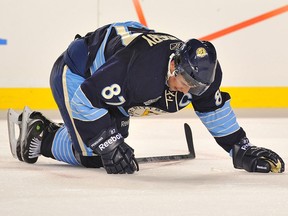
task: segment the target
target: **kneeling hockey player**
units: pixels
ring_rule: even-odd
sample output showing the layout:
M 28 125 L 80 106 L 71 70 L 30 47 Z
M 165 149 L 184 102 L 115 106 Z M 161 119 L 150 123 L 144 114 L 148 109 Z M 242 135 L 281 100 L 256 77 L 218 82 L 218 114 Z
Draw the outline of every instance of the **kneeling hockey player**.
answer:
M 280 156 L 268 149 L 252 145 L 247 138 L 244 130 L 238 124 L 230 104 L 230 95 L 219 90 L 222 77 L 221 67 L 217 59 L 215 48 L 210 42 L 193 39 L 184 42 L 173 36 L 168 34 L 156 32 L 136 22 L 126 22 L 106 25 L 82 37 L 78 35 L 63 54 L 57 59 L 51 72 L 50 83 L 54 98 L 59 108 L 64 124 L 57 124 L 50 121 L 39 112 L 32 112 L 27 107 L 19 117 L 20 138 L 11 145 L 20 161 L 35 163 L 40 155 L 71 164 L 95 168 L 104 167 L 107 173 L 133 173 L 139 169 L 133 150 L 124 140 L 128 135 L 129 120 L 130 116 L 140 116 L 170 112 L 177 112 L 191 103 L 196 113 L 220 146 L 231 155 L 234 167 L 238 169 L 244 169 L 249 172 L 284 172 L 284 163 Z

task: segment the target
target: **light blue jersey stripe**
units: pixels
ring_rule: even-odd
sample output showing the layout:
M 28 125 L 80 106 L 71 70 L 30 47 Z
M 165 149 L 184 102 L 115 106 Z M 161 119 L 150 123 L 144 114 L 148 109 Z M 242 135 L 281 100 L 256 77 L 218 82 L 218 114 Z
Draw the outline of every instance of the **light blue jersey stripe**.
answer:
M 56 133 L 53 142 L 51 151 L 56 160 L 65 162 L 72 165 L 80 165 L 80 164 L 76 159 L 73 152 L 72 146 L 72 142 L 70 141 L 66 127 L 61 127 Z
M 106 45 L 108 39 L 112 29 L 115 26 L 111 25 L 107 30 L 106 34 L 103 41 L 100 46 L 98 50 L 95 58 L 91 67 L 90 68 L 91 74 L 95 72 L 97 70 L 106 62 L 104 54 L 105 49 Z
M 122 114 L 127 117 L 129 117 L 130 116 L 122 106 L 119 106 L 117 107 Z
M 131 21 L 130 22 L 118 23 L 111 24 L 108 28 L 102 43 L 101 44 L 98 50 L 95 58 L 90 68 L 91 74 L 92 74 L 102 66 L 106 61 L 105 56 L 104 54 L 106 45 L 111 32 L 113 27 L 119 26 L 123 26 L 128 32 L 128 27 L 140 28 L 144 28 L 148 29 L 148 28 L 139 23 Z
M 240 129 L 240 127 L 236 121 L 236 117 L 230 105 L 230 100 L 229 100 L 225 102 L 224 106 L 214 111 L 205 113 L 197 112 L 196 110 L 196 114 L 198 115 L 202 122 L 213 136 L 216 137 L 221 137 L 226 136 L 235 132 Z
M 71 105 L 72 115 L 74 119 L 77 119 L 83 121 L 94 121 L 102 117 L 108 113 L 108 112 L 106 109 L 102 108 L 97 108 L 93 107 L 93 106 L 89 100 L 83 92 L 80 87 L 79 87 L 75 93 L 71 101 Z
M 66 86 L 67 88 L 68 93 L 69 101 L 73 98 L 75 92 L 79 87 L 85 80 L 84 78 L 74 73 L 67 67 L 66 74 L 66 82 L 68 85 Z

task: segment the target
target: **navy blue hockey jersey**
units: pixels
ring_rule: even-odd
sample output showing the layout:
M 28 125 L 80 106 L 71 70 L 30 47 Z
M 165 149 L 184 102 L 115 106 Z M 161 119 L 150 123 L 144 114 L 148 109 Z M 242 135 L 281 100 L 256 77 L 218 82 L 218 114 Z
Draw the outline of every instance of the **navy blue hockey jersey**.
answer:
M 128 121 L 130 116 L 140 116 L 152 114 L 159 114 L 165 112 L 175 112 L 185 107 L 192 102 L 194 109 L 204 124 L 217 141 L 225 150 L 229 151 L 231 143 L 238 139 L 234 132 L 241 131 L 229 103 L 230 97 L 228 93 L 220 92 L 219 88 L 221 83 L 222 73 L 219 63 L 217 67 L 215 80 L 206 92 L 200 96 L 170 91 L 166 83 L 169 56 L 184 43 L 174 36 L 168 34 L 155 32 L 136 22 L 126 22 L 107 25 L 93 32 L 88 33 L 85 37 L 80 37 L 73 42 L 65 53 L 65 59 L 67 66 L 67 80 L 72 83 L 70 88 L 71 110 L 76 127 L 85 143 L 97 135 L 104 129 L 113 126 L 117 127 L 125 138 L 128 134 Z

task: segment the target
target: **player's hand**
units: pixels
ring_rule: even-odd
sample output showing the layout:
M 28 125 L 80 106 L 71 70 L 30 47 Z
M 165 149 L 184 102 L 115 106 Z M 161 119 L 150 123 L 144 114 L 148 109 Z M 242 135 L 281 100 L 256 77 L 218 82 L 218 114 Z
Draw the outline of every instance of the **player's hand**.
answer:
M 102 131 L 99 136 L 95 137 L 87 143 L 92 150 L 96 153 L 101 156 L 102 162 L 105 169 L 108 174 L 126 174 L 124 173 L 131 174 L 135 172 L 135 171 L 139 171 L 139 167 L 134 155 L 134 150 L 130 146 L 125 143 L 122 135 L 117 130 L 117 128 L 109 128 L 109 129 Z
M 281 173 L 285 171 L 285 164 L 283 160 L 279 155 L 272 151 L 272 150 L 260 147 L 254 146 L 250 144 L 248 139 L 247 138 L 243 138 L 240 143 L 234 145 L 233 148 L 233 161 L 234 167 L 240 169 L 244 169 L 249 172 L 257 172 L 266 173 L 270 172 L 277 173 Z
M 129 174 L 133 174 L 135 170 L 136 171 L 139 171 L 139 167 L 134 155 L 134 150 L 128 145 L 124 142 L 123 142 L 112 151 L 104 155 L 102 155 L 102 159 L 103 165 L 106 170 L 107 174 L 125 174 L 125 173 Z

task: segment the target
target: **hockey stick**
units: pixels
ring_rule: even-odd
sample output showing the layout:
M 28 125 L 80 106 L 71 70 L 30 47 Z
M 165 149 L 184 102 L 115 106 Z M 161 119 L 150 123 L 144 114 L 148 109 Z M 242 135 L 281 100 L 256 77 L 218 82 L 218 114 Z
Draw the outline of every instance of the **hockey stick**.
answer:
M 196 157 L 194 147 L 192 133 L 192 131 L 190 127 L 187 123 L 184 123 L 184 125 L 185 135 L 189 152 L 188 154 L 177 155 L 159 156 L 146 157 L 138 158 L 136 159 L 138 163 L 146 163 L 163 162 L 175 161 L 180 160 L 193 159 Z

